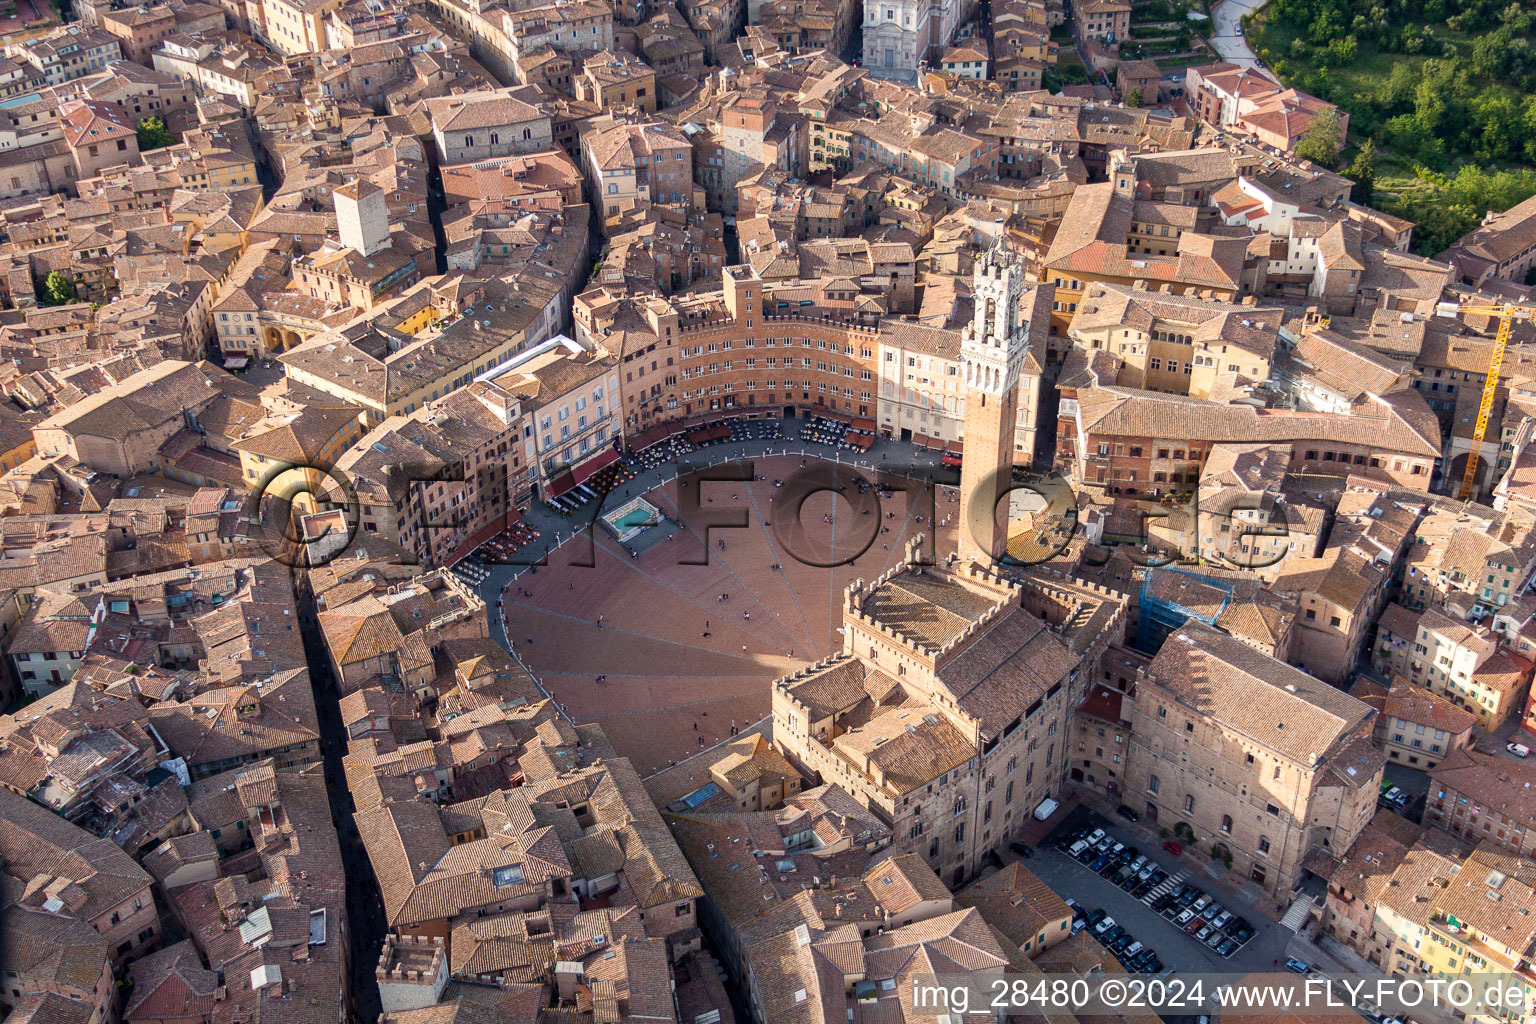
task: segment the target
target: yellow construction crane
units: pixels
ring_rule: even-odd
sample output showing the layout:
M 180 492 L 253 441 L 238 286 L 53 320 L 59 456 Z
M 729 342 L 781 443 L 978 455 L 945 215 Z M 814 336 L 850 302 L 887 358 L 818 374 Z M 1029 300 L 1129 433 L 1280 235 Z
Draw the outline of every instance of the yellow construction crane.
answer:
M 1484 304 L 1441 302 L 1436 305 L 1436 315 L 1453 318 L 1460 314 L 1482 315 L 1498 319 L 1494 349 L 1487 373 L 1458 500 L 1466 501 L 1472 497 L 1480 461 L 1481 445 L 1484 440 L 1496 391 L 1499 385 L 1504 357 L 1514 321 L 1536 319 L 1536 306 L 1509 303 L 1503 304 Z

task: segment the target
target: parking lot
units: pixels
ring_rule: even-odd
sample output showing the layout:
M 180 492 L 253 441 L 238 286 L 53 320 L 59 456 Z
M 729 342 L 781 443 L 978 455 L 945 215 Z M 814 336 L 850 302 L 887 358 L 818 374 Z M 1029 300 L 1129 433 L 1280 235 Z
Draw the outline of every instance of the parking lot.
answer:
M 1100 909 L 1143 948 L 1154 950 L 1165 971 L 1233 973 L 1272 969 L 1284 961 L 1291 931 L 1258 914 L 1246 912 L 1226 892 L 1201 884 L 1207 881 L 1166 850 L 1140 848 L 1131 857 L 1146 856 L 1148 866 L 1165 877 L 1143 894 L 1146 900 L 1177 893 L 1187 884 L 1203 890 L 1167 916 L 1058 848 L 1059 841 L 1083 829 L 1102 829 L 1109 840 L 1132 848 L 1136 845 L 1110 821 L 1081 808 L 1036 846 L 1028 867 L 1056 892 L 1069 895 L 1089 914 Z M 1253 934 L 1225 958 L 1174 922 L 1183 910 L 1196 904 L 1201 894 L 1244 920 Z M 1192 914 L 1186 921 L 1191 924 L 1199 914 Z M 1126 862 L 1123 850 L 1120 863 Z

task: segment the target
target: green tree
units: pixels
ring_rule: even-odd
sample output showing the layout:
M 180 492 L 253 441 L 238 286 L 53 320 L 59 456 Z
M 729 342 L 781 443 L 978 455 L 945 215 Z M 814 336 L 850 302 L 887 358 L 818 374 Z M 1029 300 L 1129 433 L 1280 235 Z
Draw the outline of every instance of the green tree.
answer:
M 1355 183 L 1351 198 L 1361 205 L 1370 205 L 1374 196 L 1375 175 L 1374 162 L 1376 151 L 1374 143 L 1369 137 L 1361 146 L 1349 168 L 1348 175 Z
M 71 278 L 59 271 L 51 271 L 47 276 L 43 284 L 41 300 L 45 306 L 61 305 L 74 301 L 76 294 L 74 284 Z
M 1138 87 L 1133 87 L 1127 95 L 1125 99 L 1125 105 L 1132 107 L 1140 107 L 1143 99 L 1142 90 Z
M 1420 254 L 1430 255 L 1441 251 L 1479 224 L 1489 210 L 1506 210 L 1536 193 L 1536 169 L 1492 172 L 1473 165 L 1464 165 L 1453 178 L 1420 168 L 1415 181 L 1388 199 L 1378 198 L 1378 204 L 1384 211 L 1415 221 L 1414 247 Z
M 175 144 L 177 140 L 174 134 L 166 127 L 161 119 L 153 115 L 140 120 L 137 125 L 138 146 L 141 151 L 147 151 L 153 149 Z
M 1338 66 L 1347 66 L 1353 63 L 1358 55 L 1358 42 L 1353 34 L 1332 40 L 1327 47 L 1328 57 L 1332 64 Z
M 1321 166 L 1331 168 L 1337 163 L 1339 150 L 1342 143 L 1342 119 L 1337 109 L 1330 108 L 1313 119 L 1304 136 L 1294 149 L 1298 157 L 1310 160 Z

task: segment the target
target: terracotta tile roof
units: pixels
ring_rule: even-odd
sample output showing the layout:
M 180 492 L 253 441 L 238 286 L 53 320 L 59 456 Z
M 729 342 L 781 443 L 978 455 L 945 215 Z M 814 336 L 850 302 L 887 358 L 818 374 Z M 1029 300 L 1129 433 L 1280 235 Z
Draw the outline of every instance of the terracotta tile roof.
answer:
M 1372 712 L 1364 703 L 1278 660 L 1271 658 L 1220 632 L 1191 620 L 1169 637 L 1147 670 L 1158 686 L 1172 693 L 1180 703 L 1265 747 L 1310 767 L 1329 759 Z
M 1391 911 L 1412 924 L 1423 926 L 1434 914 L 1438 896 L 1458 872 L 1470 849 L 1448 834 L 1436 829 L 1427 829 L 1406 853 L 1392 875 L 1391 884 L 1376 889 L 1379 908 Z
M 296 744 L 318 743 L 319 737 L 312 691 L 306 669 L 293 669 L 274 677 L 268 686 L 247 685 L 207 690 L 192 697 L 185 703 L 160 703 L 150 708 L 150 720 L 172 751 L 194 766 L 240 757 L 252 758 Z
M 0 909 L 0 930 L 5 936 L 5 961 L 7 969 L 39 982 L 83 993 L 92 992 L 109 963 L 106 939 L 89 924 L 77 917 L 53 913 L 12 903 Z
M 0 830 L 0 859 L 7 874 L 28 881 L 43 877 L 66 880 L 78 886 L 80 901 L 69 909 L 87 921 L 105 916 L 121 904 L 139 895 L 147 898 L 152 878 L 123 850 L 110 840 L 97 838 L 50 811 L 7 790 L 0 790 L 0 817 L 8 826 Z
M 192 939 L 186 939 L 135 961 L 129 969 L 135 985 L 123 1010 L 125 1021 L 203 1017 L 212 1013 L 218 976 L 205 967 Z
M 1462 734 L 1478 723 L 1478 715 L 1422 688 L 1413 686 L 1405 679 L 1398 677 L 1393 680 L 1382 711 L 1386 717 L 1445 731 L 1453 736 Z
M 1014 862 L 993 875 L 977 880 L 955 895 L 958 905 L 976 909 L 990 926 L 1021 948 L 1029 942 L 1032 953 L 1040 943 L 1040 935 L 1046 932 L 1048 940 L 1063 936 L 1061 925 L 1065 921 L 1069 931 L 1072 912 L 1062 898 L 1019 862 Z
M 1536 865 L 1529 859 L 1510 852 L 1488 840 L 1478 846 L 1449 881 L 1435 902 L 1435 910 L 1490 938 L 1483 950 L 1492 945 L 1513 948 L 1515 961 L 1524 962 L 1536 940 L 1536 887 Z M 1497 892 L 1498 899 L 1490 898 L 1489 891 Z M 1513 961 L 1499 966 L 1514 967 Z
M 1373 906 L 1392 881 L 1393 877 L 1402 865 L 1410 850 L 1424 832 L 1423 828 L 1390 811 L 1379 811 L 1338 863 L 1328 880 L 1330 886 L 1335 886 Z
M 1486 811 L 1496 811 L 1514 820 L 1528 822 L 1536 820 L 1536 766 L 1467 748 L 1450 751 L 1428 774 L 1432 781 L 1430 799 L 1434 800 L 1437 787 L 1472 801 Z
M 899 915 L 924 901 L 950 901 L 950 891 L 923 859 L 914 854 L 898 854 L 871 867 L 864 872 L 864 881 L 879 904 L 890 914 Z
M 6 1019 L 13 1024 L 88 1024 L 93 1017 L 95 1008 L 83 1000 L 69 999 L 52 991 L 25 995 L 15 1001 L 15 1005 Z
M 1364 399 L 1347 415 L 1266 410 L 1109 386 L 1080 390 L 1078 398 L 1084 429 L 1089 434 L 1163 438 L 1190 438 L 1193 423 L 1198 422 L 1199 437 L 1210 442 L 1288 442 L 1298 445 L 1307 440 L 1337 441 L 1431 458 L 1438 457 L 1438 427 L 1431 441 L 1428 422 L 1420 422 L 1419 411 L 1429 412 L 1417 394 L 1400 408 L 1386 399 Z

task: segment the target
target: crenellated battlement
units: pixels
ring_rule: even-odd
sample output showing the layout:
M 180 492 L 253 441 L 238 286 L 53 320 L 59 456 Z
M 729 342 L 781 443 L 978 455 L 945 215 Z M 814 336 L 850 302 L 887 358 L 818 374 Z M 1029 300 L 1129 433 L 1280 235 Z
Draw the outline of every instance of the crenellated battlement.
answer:
M 936 656 L 942 657 L 963 647 L 972 639 L 989 629 L 996 621 L 1014 610 L 1014 603 L 1009 599 L 992 606 L 978 618 L 967 625 L 964 630 L 942 646 L 935 652 Z
M 879 621 L 861 609 L 845 611 L 845 622 L 856 622 L 870 632 L 875 634 L 895 645 L 920 654 L 925 657 L 931 657 L 937 653 L 936 649 L 927 645 L 906 633 Z
M 805 681 L 832 666 L 850 660 L 850 655 L 839 653 L 822 658 L 803 667 L 788 675 L 780 677 L 774 681 L 773 686 L 787 695 L 792 686 Z M 792 704 L 804 708 L 803 704 L 792 697 L 787 698 Z
M 376 979 L 382 983 L 434 986 L 443 974 L 445 951 L 442 936 L 427 937 L 416 935 L 396 935 L 385 938 L 375 971 Z

